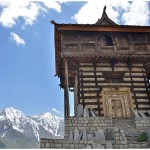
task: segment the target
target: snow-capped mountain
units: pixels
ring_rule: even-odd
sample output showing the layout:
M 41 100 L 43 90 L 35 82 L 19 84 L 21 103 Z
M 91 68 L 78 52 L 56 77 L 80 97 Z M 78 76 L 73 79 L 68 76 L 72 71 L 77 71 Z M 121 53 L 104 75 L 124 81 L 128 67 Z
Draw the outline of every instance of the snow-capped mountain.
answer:
M 23 135 L 26 138 L 30 139 L 33 142 L 37 144 L 39 144 L 40 138 L 63 138 L 64 128 L 64 122 L 63 118 L 60 118 L 48 112 L 38 116 L 27 116 L 22 112 L 13 108 L 5 108 L 0 114 L 0 143 L 1 141 L 5 141 L 7 140 L 2 140 L 10 134 L 10 131 L 16 134 L 22 134 L 19 136 Z
M 60 118 L 48 112 L 46 113 L 45 113 L 41 115 L 37 116 L 33 116 L 32 119 L 43 126 L 48 129 L 48 131 L 58 137 L 62 137 L 61 138 L 63 137 L 64 125 L 64 119 L 62 118 Z

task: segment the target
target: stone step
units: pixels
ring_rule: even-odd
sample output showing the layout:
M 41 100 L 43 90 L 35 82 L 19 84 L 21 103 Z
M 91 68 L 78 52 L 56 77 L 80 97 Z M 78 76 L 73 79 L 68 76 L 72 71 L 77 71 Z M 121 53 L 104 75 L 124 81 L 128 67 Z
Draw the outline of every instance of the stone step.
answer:
M 115 122 L 118 123 L 122 122 L 127 123 L 132 123 L 132 120 L 130 119 L 114 119 L 112 120 L 115 124 Z
M 131 148 L 139 148 L 137 149 L 145 148 L 149 148 L 150 147 L 148 142 L 135 142 L 131 143 L 128 143 L 128 147 Z
M 135 124 L 133 123 L 131 119 L 124 119 L 126 120 L 120 119 L 114 119 L 113 122 L 114 126 L 118 127 L 120 129 L 124 129 L 126 134 L 126 131 L 128 131 L 128 129 L 135 128 Z

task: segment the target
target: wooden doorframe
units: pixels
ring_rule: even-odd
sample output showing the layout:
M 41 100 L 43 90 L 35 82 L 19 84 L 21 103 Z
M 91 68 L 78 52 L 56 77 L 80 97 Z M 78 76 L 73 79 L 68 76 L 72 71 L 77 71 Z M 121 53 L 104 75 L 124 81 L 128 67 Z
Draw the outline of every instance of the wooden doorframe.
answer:
M 133 115 L 133 111 L 132 111 L 134 108 L 132 96 L 132 94 L 130 90 L 130 88 L 117 88 L 119 89 L 113 88 L 103 88 L 102 93 L 102 100 L 103 108 L 104 116 L 109 116 L 108 113 L 108 108 L 106 107 L 108 107 L 106 103 L 106 97 L 107 93 L 114 92 L 114 94 L 117 94 L 117 92 L 119 96 L 119 94 L 122 95 L 119 93 L 126 93 L 128 96 L 128 100 L 130 112 L 130 117 L 134 116 Z

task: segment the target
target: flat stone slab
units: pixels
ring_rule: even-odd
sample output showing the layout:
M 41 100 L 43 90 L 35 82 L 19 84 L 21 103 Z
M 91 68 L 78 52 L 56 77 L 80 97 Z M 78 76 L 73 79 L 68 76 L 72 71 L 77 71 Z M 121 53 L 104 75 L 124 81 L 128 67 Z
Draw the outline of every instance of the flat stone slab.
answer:
M 84 128 L 83 133 L 82 140 L 87 140 L 87 133 L 85 129 Z
M 89 112 L 87 108 L 85 106 L 84 110 L 83 117 L 89 117 Z
M 95 132 L 95 139 L 98 140 L 105 140 L 105 136 L 103 130 L 98 129 L 100 130 L 96 131 Z
M 75 128 L 74 131 L 74 141 L 78 141 L 79 136 L 79 132 L 77 128 Z
M 92 116 L 93 117 L 97 117 L 97 116 L 93 110 L 92 108 L 90 109 Z
M 83 105 L 79 104 L 78 103 L 77 110 L 77 117 L 81 117 L 83 114 L 84 110 L 83 109 Z
M 70 129 L 69 134 L 68 140 L 73 140 L 73 130 L 72 132 Z
M 140 117 L 138 112 L 135 108 L 135 110 L 133 110 L 135 117 Z
M 88 144 L 88 146 L 87 144 L 85 149 L 91 149 L 92 148 L 91 145 Z
M 145 118 L 146 116 L 143 112 L 139 111 L 138 111 L 141 116 Z
M 113 149 L 112 143 L 109 141 L 107 141 L 106 144 L 106 148 L 109 149 Z

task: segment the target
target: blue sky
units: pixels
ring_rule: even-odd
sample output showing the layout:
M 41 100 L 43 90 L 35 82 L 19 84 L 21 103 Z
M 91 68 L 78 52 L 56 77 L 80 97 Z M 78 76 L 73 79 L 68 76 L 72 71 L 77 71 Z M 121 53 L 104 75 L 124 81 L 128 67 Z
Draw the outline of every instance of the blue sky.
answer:
M 150 2 L 136 1 L 132 2 L 124 1 L 95 1 L 94 5 L 92 1 L 79 1 L 73 2 L 64 0 L 60 1 L 39 0 L 35 1 L 28 0 L 16 1 L 7 0 L 3 1 L 0 0 L 0 110 L 9 107 L 13 107 L 22 111 L 28 115 L 37 115 L 48 111 L 56 114 L 62 117 L 64 104 L 63 101 L 63 90 L 60 90 L 59 83 L 59 79 L 55 76 L 55 60 L 54 37 L 54 28 L 50 21 L 54 20 L 58 23 L 95 23 L 101 16 L 104 5 L 107 5 L 107 13 L 109 17 L 119 24 L 140 25 L 150 25 Z M 73 94 L 71 96 L 71 113 L 73 113 Z

